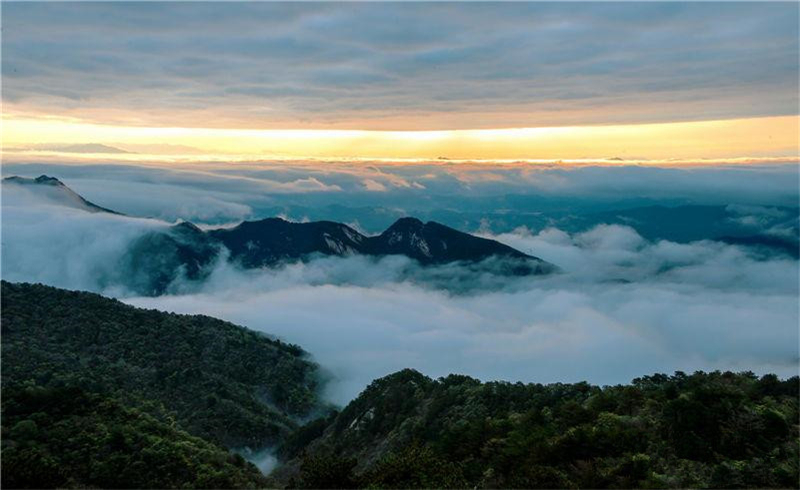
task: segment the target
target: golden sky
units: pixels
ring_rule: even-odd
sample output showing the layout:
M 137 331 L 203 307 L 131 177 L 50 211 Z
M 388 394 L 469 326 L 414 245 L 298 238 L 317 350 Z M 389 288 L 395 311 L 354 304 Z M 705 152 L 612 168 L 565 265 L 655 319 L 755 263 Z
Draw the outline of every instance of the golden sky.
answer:
M 542 2 L 480 3 L 358 3 L 292 4 L 263 2 L 226 4 L 62 2 L 40 3 L 10 2 L 3 7 L 2 110 L 4 161 L 30 159 L 161 161 L 246 160 L 275 158 L 549 160 L 622 159 L 629 161 L 798 158 L 800 28 L 797 3 L 599 3 L 574 6 Z
M 56 117 L 24 117 L 4 115 L 2 137 L 4 157 L 63 154 L 73 157 L 130 160 L 162 159 L 195 160 L 293 158 L 476 159 L 578 160 L 583 159 L 664 160 L 797 157 L 800 126 L 798 115 L 694 122 L 467 130 L 419 131 L 308 130 L 267 130 L 126 126 L 97 124 Z

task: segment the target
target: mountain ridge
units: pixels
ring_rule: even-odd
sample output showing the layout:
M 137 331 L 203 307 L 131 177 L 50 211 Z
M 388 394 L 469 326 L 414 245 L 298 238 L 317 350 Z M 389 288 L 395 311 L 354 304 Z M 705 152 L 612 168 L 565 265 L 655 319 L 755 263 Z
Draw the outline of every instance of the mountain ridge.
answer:
M 24 186 L 40 186 L 51 191 L 47 197 L 63 205 L 94 213 L 101 213 L 101 212 L 124 216 L 124 214 L 98 205 L 86 199 L 56 178 L 44 175 L 34 178 L 29 178 L 18 176 L 13 176 L 7 177 L 2 180 L 3 184 L 8 184 Z
M 165 231 L 149 231 L 132 242 L 121 264 L 130 270 L 128 286 L 138 293 L 148 295 L 161 295 L 178 277 L 197 282 L 204 279 L 217 259 L 222 256 L 246 269 L 279 266 L 288 262 L 303 261 L 315 256 L 361 256 L 380 257 L 392 255 L 406 256 L 424 267 L 460 263 L 466 265 L 473 272 L 487 272 L 501 276 L 543 275 L 558 271 L 557 266 L 494 240 L 475 236 L 433 221 L 424 222 L 412 217 L 401 217 L 381 234 L 368 236 L 345 224 L 332 221 L 292 222 L 279 217 L 270 217 L 259 220 L 243 221 L 234 227 L 203 230 L 187 220 L 171 226 Z M 95 213 L 104 212 L 125 216 L 87 201 L 56 178 L 43 175 L 34 179 L 13 176 L 3 179 L 4 183 L 59 189 L 61 203 Z

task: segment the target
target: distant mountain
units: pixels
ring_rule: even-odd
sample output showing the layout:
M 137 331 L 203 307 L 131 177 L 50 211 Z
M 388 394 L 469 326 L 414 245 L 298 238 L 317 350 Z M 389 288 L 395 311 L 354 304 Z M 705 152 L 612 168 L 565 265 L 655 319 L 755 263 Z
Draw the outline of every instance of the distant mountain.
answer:
M 345 224 L 326 221 L 299 223 L 289 222 L 280 218 L 271 218 L 253 222 L 245 222 L 231 229 L 211 230 L 208 234 L 222 243 L 231 253 L 231 258 L 240 262 L 247 267 L 256 267 L 272 265 L 287 260 L 298 260 L 313 254 L 345 256 L 358 254 L 375 256 L 396 255 L 405 255 L 424 265 L 432 265 L 459 262 L 477 263 L 490 258 L 512 259 L 520 263 L 519 274 L 539 274 L 552 272 L 556 267 L 538 258 L 528 255 L 495 241 L 474 236 L 434 222 L 424 223 L 414 218 L 401 218 L 381 234 L 373 237 L 365 236 Z
M 782 253 L 789 257 L 796 259 L 800 259 L 800 244 L 796 238 L 790 236 L 758 235 L 750 236 L 728 236 L 720 237 L 719 241 L 730 244 L 748 247 L 752 249 L 763 251 L 768 255 L 778 253 Z
M 563 218 L 554 225 L 566 231 L 582 232 L 600 224 L 617 224 L 632 227 L 642 236 L 650 241 L 667 240 L 682 243 L 703 240 L 714 240 L 775 254 L 785 254 L 797 259 L 800 245 L 800 221 L 797 208 L 774 206 L 735 206 L 684 205 L 680 206 L 647 206 L 585 214 Z
M 164 231 L 151 231 L 133 241 L 119 267 L 126 271 L 127 287 L 142 295 L 158 295 L 163 293 L 178 277 L 198 282 L 206 277 L 212 264 L 222 255 L 245 268 L 269 267 L 317 256 L 343 256 L 362 255 L 371 256 L 404 255 L 424 266 L 460 263 L 472 272 L 489 272 L 499 276 L 548 274 L 557 270 L 555 265 L 492 240 L 474 236 L 432 221 L 426 223 L 414 218 L 407 217 L 399 219 L 379 236 L 366 236 L 345 224 L 329 221 L 297 223 L 278 218 L 269 218 L 256 221 L 245 221 L 234 227 L 204 231 L 190 222 L 182 222 Z M 9 177 L 3 180 L 4 185 L 24 186 L 50 202 L 95 213 L 101 212 L 120 214 L 87 201 L 56 178 L 43 175 L 37 178 Z M 224 248 L 230 253 L 221 254 Z
M 21 186 L 34 192 L 44 200 L 60 205 L 68 207 L 75 208 L 94 213 L 102 212 L 121 215 L 122 214 L 97 205 L 85 199 L 56 178 L 43 175 L 36 178 L 28 178 L 17 176 L 6 177 L 2 181 L 3 186 Z
M 233 228 L 208 231 L 208 235 L 217 240 L 230 250 L 232 259 L 249 268 L 273 265 L 283 261 L 300 259 L 312 254 L 335 255 L 345 256 L 366 253 L 366 237 L 344 224 L 327 221 L 304 223 L 296 223 L 277 218 L 270 218 L 257 221 L 246 221 Z
M 55 145 L 38 145 L 31 149 L 68 153 L 93 153 L 116 154 L 130 154 L 131 152 L 115 147 L 103 144 L 91 143 L 87 144 Z
M 158 295 L 163 293 L 169 285 L 179 278 L 187 279 L 191 281 L 200 281 L 206 278 L 213 264 L 221 254 L 221 244 L 191 223 L 183 222 L 168 228 L 166 231 L 151 231 L 135 239 L 130 245 L 119 266 L 125 272 L 126 287 L 142 295 Z
M 547 264 L 539 258 L 533 257 L 493 240 L 478 237 L 465 233 L 435 222 L 424 223 L 416 218 L 401 218 L 377 237 L 367 239 L 370 253 L 377 255 L 387 255 L 396 254 L 409 256 L 424 264 L 438 264 L 459 261 L 475 262 L 492 257 L 502 257 L 523 260 L 530 260 L 539 262 L 544 273 Z
M 222 257 L 247 269 L 277 266 L 318 256 L 336 256 L 343 257 L 359 255 L 378 257 L 393 255 L 404 255 L 427 267 L 448 264 L 459 264 L 464 273 L 489 273 L 500 277 L 548 274 L 559 270 L 556 266 L 495 241 L 474 236 L 433 222 L 425 223 L 413 218 L 402 218 L 380 235 L 369 237 L 344 224 L 328 221 L 297 223 L 278 218 L 269 218 L 257 221 L 245 221 L 232 228 L 203 231 L 191 223 L 185 222 L 172 226 L 166 231 L 151 231 L 133 241 L 120 266 L 129 271 L 126 286 L 142 295 L 161 295 L 178 278 L 201 282 L 206 277 L 215 261 Z

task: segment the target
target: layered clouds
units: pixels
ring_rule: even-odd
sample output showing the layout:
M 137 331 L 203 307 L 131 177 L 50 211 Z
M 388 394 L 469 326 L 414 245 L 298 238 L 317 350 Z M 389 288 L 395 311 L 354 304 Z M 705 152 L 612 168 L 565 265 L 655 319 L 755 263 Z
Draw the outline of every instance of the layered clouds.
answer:
M 324 4 L 236 3 L 230 4 L 12 3 L 3 8 L 3 111 L 21 114 L 55 114 L 114 124 L 191 127 L 279 128 L 446 129 L 550 126 L 714 119 L 797 114 L 798 27 L 797 6 L 789 3 L 750 4 L 746 3 L 706 4 L 666 3 L 566 5 L 541 3 L 471 4 Z
M 434 376 L 457 372 L 487 379 L 551 382 L 587 380 L 597 383 L 616 383 L 656 371 L 707 369 L 750 370 L 792 375 L 798 366 L 798 261 L 781 254 L 766 255 L 712 240 L 684 243 L 645 239 L 631 226 L 600 224 L 583 231 L 566 231 L 549 226 L 518 228 L 499 233 L 486 221 L 483 234 L 558 265 L 563 272 L 550 276 L 501 279 L 451 266 L 424 269 L 404 257 L 368 258 L 320 258 L 275 269 L 244 271 L 222 260 L 212 264 L 210 276 L 201 284 L 177 283 L 172 295 L 153 298 L 134 297 L 124 286 L 128 271 L 121 267 L 128 245 L 143 234 L 169 226 L 168 221 L 87 212 L 39 200 L 25 190 L 4 185 L 2 215 L 2 276 L 9 281 L 34 281 L 114 295 L 134 305 L 188 313 L 203 313 L 233 321 L 301 345 L 330 372 L 329 397 L 343 404 L 374 378 L 408 366 Z M 141 193 L 149 184 L 152 195 L 161 194 L 165 206 L 191 203 L 196 187 L 222 202 L 245 206 L 259 218 L 259 192 L 265 178 L 283 183 L 309 177 L 347 190 L 364 178 L 355 171 L 320 171 L 300 177 L 300 170 L 253 169 L 171 173 L 173 180 L 164 185 L 152 169 L 67 167 L 59 176 L 97 204 L 129 213 L 143 209 Z M 718 173 L 707 194 L 720 201 L 735 189 L 754 200 L 763 192 L 760 184 L 774 174 L 796 176 L 796 170 L 716 169 L 694 170 Z M 755 227 L 772 214 L 792 212 L 766 205 L 734 204 L 734 216 Z M 400 168 L 392 172 L 393 179 L 431 184 L 448 174 L 431 167 L 423 172 L 441 172 L 425 181 L 422 169 Z M 117 170 L 125 177 L 108 181 L 116 202 L 107 202 L 95 191 Z M 378 194 L 395 205 L 412 187 L 400 192 L 363 191 L 362 200 Z M 342 195 L 342 191 L 263 195 L 280 203 L 292 196 Z M 569 178 L 588 179 L 585 174 L 564 172 L 562 188 L 570 187 Z M 613 174 L 601 174 L 594 186 L 613 186 Z M 682 176 L 684 170 L 659 170 L 667 187 L 673 171 Z M 510 182 L 524 174 L 493 171 Z M 391 170 L 365 169 L 372 179 Z M 467 184 L 485 190 L 497 180 Z M 591 195 L 579 184 L 584 199 Z M 776 190 L 785 184 L 775 177 Z M 236 196 L 236 187 L 249 197 Z M 398 188 L 385 178 L 387 188 Z
M 278 161 L 264 162 L 168 164 L 114 164 L 4 163 L 3 175 L 56 175 L 82 196 L 105 207 L 134 216 L 153 217 L 171 221 L 183 219 L 203 224 L 218 224 L 280 214 L 293 219 L 330 219 L 349 223 L 375 234 L 403 215 L 425 216 L 458 228 L 475 229 L 481 217 L 490 217 L 489 227 L 496 232 L 509 231 L 521 225 L 531 226 L 538 216 L 604 210 L 646 204 L 687 204 L 757 206 L 796 206 L 798 197 L 798 163 L 776 161 L 752 165 L 739 162 L 708 163 L 684 162 L 678 165 L 635 165 L 598 161 L 575 165 L 552 163 L 496 162 L 415 162 Z

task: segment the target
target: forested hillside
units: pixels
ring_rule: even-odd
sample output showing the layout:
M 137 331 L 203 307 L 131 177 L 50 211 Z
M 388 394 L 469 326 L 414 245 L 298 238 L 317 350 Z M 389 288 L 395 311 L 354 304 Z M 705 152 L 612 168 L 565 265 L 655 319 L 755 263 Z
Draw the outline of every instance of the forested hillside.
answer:
M 118 400 L 108 396 L 88 393 L 77 387 L 47 388 L 29 383 L 24 387 L 4 388 L 3 393 L 3 419 L 2 488 L 253 488 L 265 486 L 265 479 L 256 467 L 246 462 L 242 457 L 197 437 L 190 436 L 169 420 L 159 420 L 137 408 L 126 407 Z
M 182 427 L 192 434 L 232 447 L 246 446 L 257 447 L 278 442 L 296 426 L 291 417 L 304 417 L 317 407 L 318 370 L 299 347 L 268 338 L 262 334 L 211 317 L 180 315 L 136 308 L 95 294 L 67 291 L 40 285 L 2 283 L 2 324 L 3 386 L 32 382 L 46 386 L 81 386 L 134 401 L 142 399 L 173 414 Z
M 244 447 L 259 448 L 279 443 L 298 426 L 296 421 L 319 409 L 317 367 L 300 348 L 226 322 L 203 316 L 179 315 L 135 308 L 99 295 L 6 281 L 2 282 L 3 487 L 39 486 L 172 487 L 178 486 L 251 487 L 262 480 L 258 469 L 225 450 Z
M 296 433 L 284 446 L 284 457 L 292 459 L 282 471 L 282 477 L 292 485 L 311 488 L 360 487 L 424 487 L 567 488 L 798 487 L 798 377 L 783 381 L 771 375 L 759 378 L 749 373 L 705 373 L 646 376 L 627 385 L 601 388 L 584 383 L 546 385 L 497 382 L 483 383 L 469 377 L 453 375 L 435 381 L 409 369 L 375 381 L 337 416 L 312 423 Z
M 782 380 L 773 375 L 758 377 L 750 373 L 657 374 L 636 379 L 629 385 L 598 387 L 586 383 L 550 385 L 479 381 L 460 374 L 434 380 L 410 369 L 376 380 L 339 413 L 319 401 L 317 368 L 300 348 L 220 320 L 139 309 L 93 294 L 67 291 L 45 286 L 2 282 L 2 487 L 85 487 L 175 488 L 180 487 L 246 488 L 276 486 L 315 488 L 676 488 L 797 487 L 799 481 L 798 377 Z M 282 466 L 268 478 L 228 449 L 277 445 Z M 317 413 L 324 416 L 300 427 L 297 421 Z

